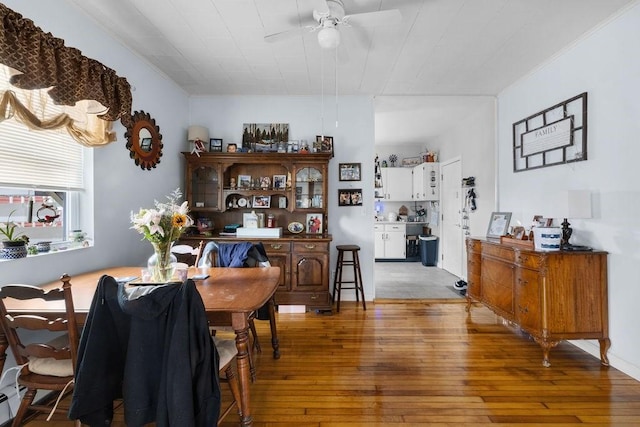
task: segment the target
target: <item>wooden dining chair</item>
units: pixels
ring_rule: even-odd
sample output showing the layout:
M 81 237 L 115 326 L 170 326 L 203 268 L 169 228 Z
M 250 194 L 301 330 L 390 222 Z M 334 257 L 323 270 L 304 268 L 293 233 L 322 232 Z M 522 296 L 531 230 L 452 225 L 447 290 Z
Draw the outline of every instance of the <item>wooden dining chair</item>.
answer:
M 211 241 L 204 248 L 197 266 L 218 267 L 224 267 L 228 266 L 223 257 L 220 256 L 220 245 L 231 245 L 235 247 L 240 247 L 237 245 L 247 245 L 247 242 L 229 243 L 219 243 Z M 262 243 L 251 244 L 247 258 L 241 267 L 266 267 L 270 266 L 266 252 Z M 270 317 L 264 318 L 264 315 L 258 317 L 258 312 L 263 313 L 269 313 L 266 306 L 270 303 L 266 303 L 265 307 L 251 313 L 248 318 L 249 326 L 253 340 L 252 347 L 260 354 L 262 351 L 255 325 L 255 319 L 264 320 L 271 320 Z M 249 351 L 249 361 L 252 381 L 256 381 L 255 367 L 251 353 Z M 215 334 L 216 329 L 225 328 L 218 325 L 211 325 L 212 334 Z
M 187 244 L 174 245 L 171 249 L 171 252 L 175 255 L 178 261 L 186 264 L 190 266 L 197 266 L 203 251 L 204 245 L 204 241 L 201 240 L 196 248 Z
M 74 378 L 79 338 L 79 334 L 75 317 L 71 288 L 70 277 L 66 274 L 61 277 L 62 288 L 45 291 L 39 287 L 22 284 L 8 284 L 0 288 L 0 320 L 9 345 L 18 366 L 17 383 L 27 389 L 22 399 L 12 424 L 13 427 L 21 426 L 26 415 L 30 412 L 67 412 L 57 406 L 59 400 L 51 399 L 56 403 L 50 406 L 32 403 L 39 389 L 55 392 L 54 397 L 64 397 L 73 391 Z M 17 314 L 13 315 L 7 312 L 4 302 L 8 298 L 25 301 L 35 299 L 41 299 L 56 306 L 62 301 L 65 306 L 65 316 L 54 316 Z M 45 335 L 45 331 L 55 333 L 57 337 L 47 342 L 35 341 L 29 337 Z M 76 420 L 74 425 L 81 426 L 80 422 Z M 41 331 L 37 334 L 28 331 Z
M 218 426 L 231 411 L 236 406 L 238 415 L 242 418 L 242 414 L 239 403 L 241 398 L 239 387 L 238 379 L 235 371 L 237 351 L 237 347 L 234 339 L 223 339 L 216 336 L 212 336 L 213 341 L 219 356 L 219 380 L 228 384 L 232 397 L 232 401 L 221 408 L 218 422 Z

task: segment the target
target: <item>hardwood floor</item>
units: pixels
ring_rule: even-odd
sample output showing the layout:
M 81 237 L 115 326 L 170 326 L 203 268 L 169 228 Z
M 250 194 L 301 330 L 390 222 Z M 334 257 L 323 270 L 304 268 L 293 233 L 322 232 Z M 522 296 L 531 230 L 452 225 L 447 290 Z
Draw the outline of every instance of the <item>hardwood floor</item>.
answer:
M 251 391 L 254 425 L 258 427 L 275 426 L 392 426 L 397 425 L 472 426 L 543 425 L 564 426 L 582 424 L 597 426 L 640 425 L 640 383 L 615 369 L 601 366 L 600 360 L 564 341 L 551 351 L 551 368 L 542 367 L 542 353 L 538 345 L 481 306 L 474 306 L 469 317 L 463 299 L 445 303 L 413 300 L 367 303 L 367 312 L 352 302 L 342 302 L 340 313 L 331 315 L 307 314 L 277 314 L 282 359 L 276 361 L 270 356 L 268 322 L 256 322 L 264 353 L 255 356 L 258 378 Z M 68 422 L 32 421 L 28 427 L 72 425 Z M 233 414 L 227 417 L 224 426 L 237 425 L 237 417 Z

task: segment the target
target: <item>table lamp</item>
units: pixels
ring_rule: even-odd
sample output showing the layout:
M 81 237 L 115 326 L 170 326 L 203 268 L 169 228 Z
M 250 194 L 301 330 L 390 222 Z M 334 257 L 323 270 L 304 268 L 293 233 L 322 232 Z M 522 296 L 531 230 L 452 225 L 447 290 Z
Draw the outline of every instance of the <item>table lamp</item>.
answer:
M 562 217 L 564 217 L 562 224 L 562 233 L 561 250 L 586 250 L 586 247 L 576 246 L 572 245 L 569 241 L 573 231 L 567 219 L 585 219 L 592 218 L 591 207 L 591 195 L 590 191 L 582 190 L 569 190 L 563 193 L 563 208 Z
M 190 144 L 193 143 L 192 147 L 191 154 L 195 154 L 199 156 L 201 152 L 207 151 L 205 147 L 206 147 L 205 142 L 209 140 L 209 132 L 206 127 L 193 125 L 188 127 L 188 140 Z

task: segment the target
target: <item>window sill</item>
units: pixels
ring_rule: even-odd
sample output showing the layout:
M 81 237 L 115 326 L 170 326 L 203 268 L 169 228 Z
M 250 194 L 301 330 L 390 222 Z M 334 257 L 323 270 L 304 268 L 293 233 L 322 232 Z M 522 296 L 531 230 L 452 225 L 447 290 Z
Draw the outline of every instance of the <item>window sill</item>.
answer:
M 31 258 L 35 258 L 60 253 L 64 253 L 72 251 L 80 250 L 88 248 L 93 247 L 93 243 L 86 241 L 81 243 L 75 242 L 59 242 L 51 244 L 51 249 L 47 252 L 42 252 L 35 254 L 28 254 L 27 257 L 20 258 L 14 259 L 6 259 L 0 258 L 0 263 L 5 262 L 15 261 L 27 259 Z

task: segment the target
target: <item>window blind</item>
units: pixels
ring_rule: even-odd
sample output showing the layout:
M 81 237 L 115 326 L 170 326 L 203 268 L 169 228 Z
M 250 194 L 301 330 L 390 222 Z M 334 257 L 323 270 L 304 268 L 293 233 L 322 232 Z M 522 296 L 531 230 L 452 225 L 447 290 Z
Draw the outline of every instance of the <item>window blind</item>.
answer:
M 76 142 L 64 131 L 40 130 L 31 130 L 25 125 L 12 118 L 0 122 L 0 186 L 60 190 L 83 190 L 83 156 L 85 148 Z M 23 103 L 29 106 L 29 110 L 41 118 L 54 116 L 63 113 L 62 107 L 55 105 L 45 96 L 34 96 L 28 101 L 19 94 L 19 90 L 12 88 L 8 81 L 9 75 L 5 72 L 0 72 L 0 94 L 6 90 L 15 90 Z

